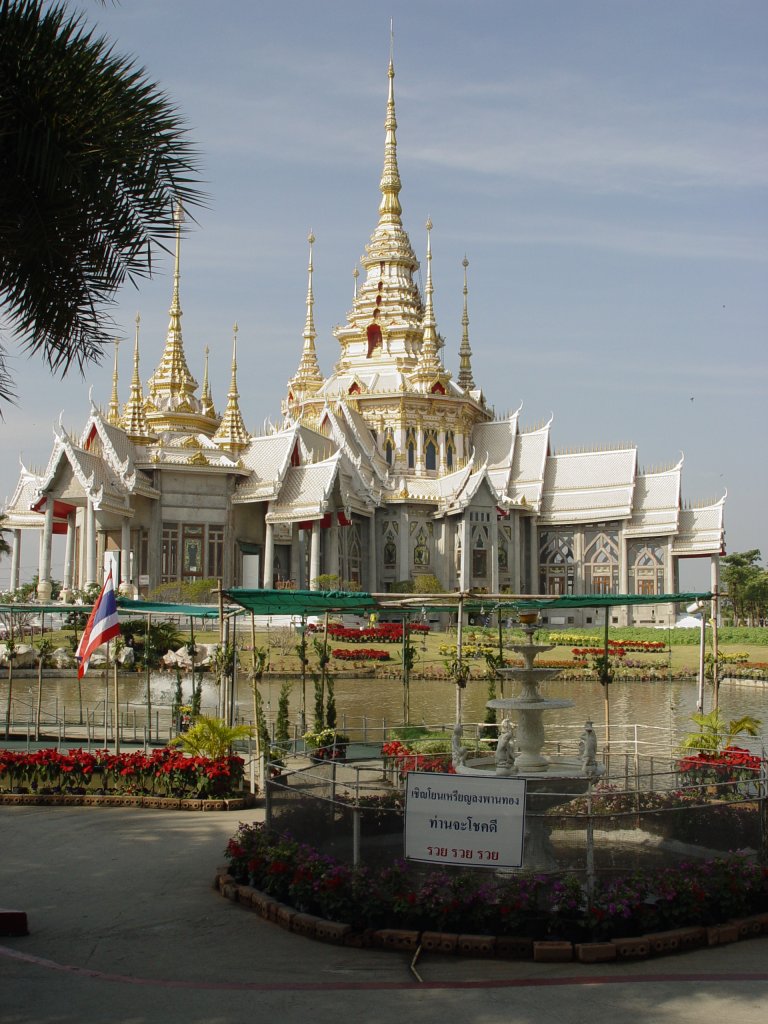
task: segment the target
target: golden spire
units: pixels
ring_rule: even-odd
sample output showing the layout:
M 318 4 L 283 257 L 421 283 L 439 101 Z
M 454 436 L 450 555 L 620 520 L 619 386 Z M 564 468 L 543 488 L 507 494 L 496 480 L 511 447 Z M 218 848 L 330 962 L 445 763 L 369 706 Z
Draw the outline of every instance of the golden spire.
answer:
M 464 268 L 463 302 L 462 327 L 462 336 L 459 353 L 460 357 L 460 367 L 457 382 L 463 390 L 468 391 L 475 388 L 471 366 L 471 349 L 469 343 L 469 323 L 467 299 L 468 294 L 467 279 L 467 269 L 469 262 L 465 255 L 462 264 Z
M 118 390 L 118 350 L 120 342 L 120 338 L 114 338 L 114 362 L 112 386 L 112 393 L 107 415 L 107 422 L 114 426 L 120 426 L 120 414 Z
M 315 237 L 311 230 L 308 236 L 309 247 L 308 286 L 306 304 L 307 309 L 303 337 L 304 341 L 301 359 L 296 373 L 289 382 L 289 388 L 294 395 L 315 394 L 323 384 L 323 377 L 318 363 L 315 345 L 316 334 L 313 316 L 313 306 L 314 302 L 312 285 L 313 273 L 313 260 L 312 256 Z
M 135 320 L 136 325 L 134 350 L 133 371 L 129 398 L 123 409 L 122 424 L 130 439 L 135 443 L 145 443 L 153 438 L 150 432 L 145 413 L 144 401 L 139 370 L 139 350 L 140 316 L 137 312 Z
M 209 385 L 209 348 L 207 345 L 204 350 L 204 372 L 201 397 L 201 410 L 204 415 L 210 417 L 215 417 L 216 415 Z
M 231 380 L 227 404 L 219 427 L 213 436 L 212 440 L 221 447 L 237 452 L 245 448 L 250 440 L 250 435 L 245 426 L 239 407 L 239 396 L 237 386 L 237 344 L 238 324 L 233 326 L 233 350 Z
M 194 395 L 197 385 L 188 368 L 184 352 L 181 325 L 182 312 L 179 295 L 180 289 L 180 262 L 181 228 L 184 218 L 182 205 L 178 202 L 174 215 L 176 230 L 173 291 L 169 313 L 170 319 L 164 351 L 159 365 L 149 382 L 150 401 L 159 412 L 167 413 L 177 410 L 184 412 L 197 411 L 198 402 Z
M 400 225 L 402 210 L 399 199 L 401 184 L 397 162 L 397 151 L 396 135 L 397 123 L 395 113 L 394 90 L 393 35 L 391 28 L 390 55 L 388 70 L 389 83 L 385 129 L 385 154 L 383 171 L 380 186 L 382 198 L 379 208 L 379 225 L 387 223 Z

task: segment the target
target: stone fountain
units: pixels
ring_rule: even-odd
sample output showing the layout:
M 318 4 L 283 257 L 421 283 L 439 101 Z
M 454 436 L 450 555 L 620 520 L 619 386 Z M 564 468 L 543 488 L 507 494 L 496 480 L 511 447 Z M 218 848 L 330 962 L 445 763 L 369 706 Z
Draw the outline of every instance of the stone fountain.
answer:
M 591 721 L 586 722 L 579 743 L 578 757 L 548 756 L 543 753 L 545 740 L 544 717 L 547 712 L 575 706 L 573 700 L 545 698 L 539 691 L 539 684 L 560 673 L 558 668 L 536 667 L 535 661 L 539 654 L 554 649 L 554 645 L 534 643 L 534 636 L 537 629 L 538 613 L 523 613 L 519 617 L 526 639 L 525 643 L 513 645 L 512 650 L 522 656 L 524 666 L 497 669 L 498 676 L 522 684 L 519 695 L 489 700 L 487 706 L 504 713 L 494 756 L 476 758 L 467 763 L 467 750 L 460 745 L 461 725 L 454 727 L 453 764 L 458 775 L 486 775 L 493 770 L 496 775 L 526 779 L 528 795 L 535 801 L 536 814 L 527 819 L 525 849 L 526 867 L 545 869 L 556 866 L 555 860 L 543 811 L 584 792 L 590 784 L 604 774 L 605 766 L 596 762 L 597 742 Z M 516 718 L 516 731 L 508 716 L 510 712 Z

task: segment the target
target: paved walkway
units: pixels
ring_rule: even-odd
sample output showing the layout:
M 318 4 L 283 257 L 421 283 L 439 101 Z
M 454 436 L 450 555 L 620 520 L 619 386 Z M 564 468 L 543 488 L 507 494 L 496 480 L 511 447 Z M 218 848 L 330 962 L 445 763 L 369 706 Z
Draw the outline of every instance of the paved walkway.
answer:
M 409 957 L 375 950 L 347 950 L 292 935 L 222 898 L 212 888 L 214 871 L 239 820 L 253 820 L 259 812 L 195 813 L 163 812 L 125 808 L 0 807 L 0 906 L 27 911 L 31 935 L 0 939 L 0 1024 L 252 1024 L 253 1020 L 278 1024 L 334 1024 L 363 1021 L 367 1024 L 428 1024 L 453 1020 L 491 1024 L 576 1024 L 613 1018 L 618 1009 L 628 1021 L 658 1024 L 705 1024 L 727 1019 L 742 1024 L 763 1024 L 768 1017 L 768 937 L 669 958 L 619 965 L 539 964 L 422 956 L 417 967 L 424 983 L 413 978 Z

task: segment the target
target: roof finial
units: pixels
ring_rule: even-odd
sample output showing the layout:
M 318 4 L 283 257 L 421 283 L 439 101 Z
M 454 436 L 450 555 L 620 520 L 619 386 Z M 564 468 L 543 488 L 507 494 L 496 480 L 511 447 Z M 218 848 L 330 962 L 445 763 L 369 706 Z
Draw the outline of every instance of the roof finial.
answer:
M 233 326 L 233 351 L 230 388 L 228 394 L 227 405 L 219 427 L 213 437 L 213 441 L 219 445 L 234 451 L 240 451 L 247 446 L 250 440 L 250 435 L 245 426 L 239 407 L 239 396 L 237 386 L 237 338 L 239 329 L 237 322 Z
M 466 392 L 475 388 L 471 366 L 471 349 L 469 343 L 469 334 L 468 329 L 469 323 L 467 299 L 468 294 L 467 279 L 467 269 L 469 262 L 465 254 L 462 264 L 464 268 L 463 302 L 462 327 L 462 335 L 459 353 L 460 357 L 460 367 L 457 382 Z
M 107 420 L 111 425 L 120 426 L 120 415 L 118 389 L 118 352 L 120 340 L 117 336 L 114 340 L 114 362 L 112 388 L 112 393 L 107 416 Z
M 357 288 L 359 275 L 359 271 L 356 265 L 353 271 L 354 286 L 353 297 L 353 302 L 357 297 L 358 292 Z

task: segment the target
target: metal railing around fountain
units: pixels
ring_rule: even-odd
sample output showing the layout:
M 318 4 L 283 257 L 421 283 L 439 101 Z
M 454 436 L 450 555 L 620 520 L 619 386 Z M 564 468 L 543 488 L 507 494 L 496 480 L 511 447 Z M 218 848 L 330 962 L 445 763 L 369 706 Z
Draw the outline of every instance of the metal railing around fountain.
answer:
M 768 865 L 768 763 L 763 757 L 760 770 L 742 773 L 738 780 L 687 786 L 669 760 L 663 767 L 656 756 L 631 753 L 622 762 L 622 774 L 591 782 L 584 792 L 575 793 L 564 780 L 560 791 L 556 779 L 541 788 L 529 784 L 526 802 L 526 836 L 536 833 L 536 862 L 524 861 L 524 869 L 547 873 L 576 873 L 588 881 L 600 875 L 677 865 L 684 859 L 707 860 L 737 851 Z M 266 785 L 267 823 L 277 831 L 314 846 L 323 853 L 348 863 L 382 867 L 403 857 L 404 797 L 401 781 L 384 760 L 361 763 L 312 762 L 304 755 L 287 755 Z M 482 870 L 450 867 L 446 870 Z

